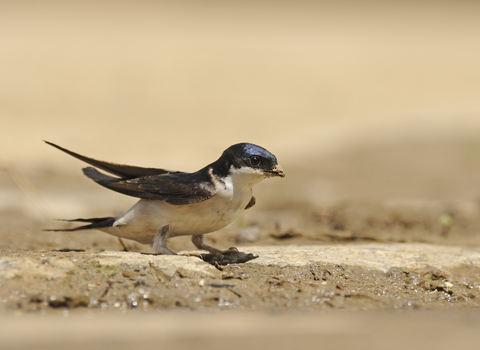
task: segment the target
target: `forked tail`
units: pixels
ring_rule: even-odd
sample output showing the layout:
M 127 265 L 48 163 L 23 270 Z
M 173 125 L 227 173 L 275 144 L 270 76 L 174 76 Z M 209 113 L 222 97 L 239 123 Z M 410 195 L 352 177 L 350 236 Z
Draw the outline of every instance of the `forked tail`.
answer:
M 108 227 L 111 227 L 115 221 L 115 217 L 105 217 L 103 218 L 92 218 L 86 219 L 80 218 L 69 220 L 60 220 L 58 221 L 77 222 L 86 222 L 90 223 L 90 224 L 74 228 L 64 229 L 46 229 L 42 231 L 69 232 L 82 230 L 97 229 Z

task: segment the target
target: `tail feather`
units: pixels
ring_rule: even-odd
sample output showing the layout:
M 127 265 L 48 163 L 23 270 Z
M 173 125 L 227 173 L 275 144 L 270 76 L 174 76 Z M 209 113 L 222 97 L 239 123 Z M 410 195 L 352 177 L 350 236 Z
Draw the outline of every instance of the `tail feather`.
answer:
M 50 145 L 74 157 L 98 168 L 120 177 L 123 179 L 131 179 L 151 175 L 157 175 L 175 173 L 180 173 L 177 171 L 173 171 L 164 169 L 152 168 L 145 168 L 136 166 L 132 166 L 108 162 L 102 161 L 87 157 L 71 151 L 52 143 L 48 141 L 43 141 Z
M 111 227 L 115 221 L 116 217 L 105 217 L 103 218 L 92 218 L 86 219 L 80 218 L 69 220 L 61 220 L 59 221 L 76 222 L 89 222 L 90 224 L 78 227 L 73 228 L 57 229 L 46 229 L 42 231 L 61 232 L 70 232 L 83 230 L 96 229 L 108 227 Z
M 114 177 L 104 174 L 100 173 L 99 171 L 92 167 L 87 167 L 82 169 L 85 175 L 99 184 L 105 186 L 111 183 L 117 182 L 121 180 L 122 179 Z
M 88 222 L 93 224 L 94 223 L 98 223 L 102 222 L 106 220 L 112 219 L 114 217 L 104 217 L 100 218 L 90 218 L 86 219 L 82 218 L 72 219 L 57 219 L 57 221 L 74 222 Z

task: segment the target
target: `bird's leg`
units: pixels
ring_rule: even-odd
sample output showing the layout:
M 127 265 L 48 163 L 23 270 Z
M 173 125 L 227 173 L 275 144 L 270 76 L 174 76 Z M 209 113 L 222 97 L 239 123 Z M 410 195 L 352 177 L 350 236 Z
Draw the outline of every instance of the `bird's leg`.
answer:
M 157 234 L 154 239 L 153 248 L 157 253 L 165 255 L 177 255 L 176 253 L 170 250 L 167 246 L 167 235 L 169 231 L 169 225 L 166 225 L 161 228 Z
M 204 235 L 200 235 L 193 235 L 192 238 L 192 242 L 198 249 L 205 250 L 214 255 L 220 258 L 223 258 L 223 254 L 232 254 L 238 252 L 238 249 L 234 247 L 224 250 L 220 250 L 212 247 L 208 245 L 203 242 Z
M 123 241 L 119 236 L 118 239 L 118 240 L 122 247 L 123 247 L 123 251 L 128 252 L 129 252 L 129 250 Z

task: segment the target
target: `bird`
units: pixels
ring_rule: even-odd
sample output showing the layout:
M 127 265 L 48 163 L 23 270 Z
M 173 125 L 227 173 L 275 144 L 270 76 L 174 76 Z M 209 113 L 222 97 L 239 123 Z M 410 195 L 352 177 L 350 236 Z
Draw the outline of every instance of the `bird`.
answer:
M 64 221 L 88 223 L 80 227 L 61 229 L 54 229 L 49 231 L 74 231 L 95 229 L 122 238 L 130 239 L 145 244 L 151 244 L 155 253 L 163 255 L 178 255 L 167 247 L 168 239 L 179 236 L 192 235 L 191 241 L 198 249 L 206 251 L 220 259 L 226 254 L 232 254 L 239 251 L 234 247 L 224 250 L 217 249 L 204 243 L 204 235 L 221 229 L 231 223 L 246 209 L 253 207 L 256 202 L 252 189 L 257 184 L 266 178 L 279 177 L 284 178 L 285 174 L 276 157 L 264 148 L 250 143 L 238 143 L 227 148 L 217 160 L 197 171 L 192 173 L 155 168 L 147 168 L 114 163 L 93 159 L 68 150 L 48 141 L 44 142 L 92 166 L 81 169 L 86 176 L 100 185 L 117 192 L 141 199 L 123 214 L 115 217 L 81 218 Z M 97 170 L 97 168 L 113 175 L 108 175 Z

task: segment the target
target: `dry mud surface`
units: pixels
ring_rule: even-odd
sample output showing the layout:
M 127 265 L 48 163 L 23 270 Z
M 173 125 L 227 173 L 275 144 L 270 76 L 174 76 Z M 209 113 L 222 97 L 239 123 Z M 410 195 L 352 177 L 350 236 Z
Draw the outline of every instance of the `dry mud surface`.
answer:
M 466 309 L 480 306 L 480 251 L 419 244 L 394 245 L 363 244 L 346 246 L 252 247 L 248 250 L 259 257 L 246 263 L 222 265 L 217 262 L 213 266 L 195 257 L 176 257 L 124 252 L 45 251 L 41 252 L 2 252 L 0 277 L 1 285 L 0 299 L 3 312 L 26 312 L 30 311 L 51 312 L 78 309 L 97 311 L 116 309 L 125 312 L 136 309 L 145 311 L 162 310 L 216 311 L 221 310 L 249 310 L 278 312 L 324 310 L 415 309 Z

